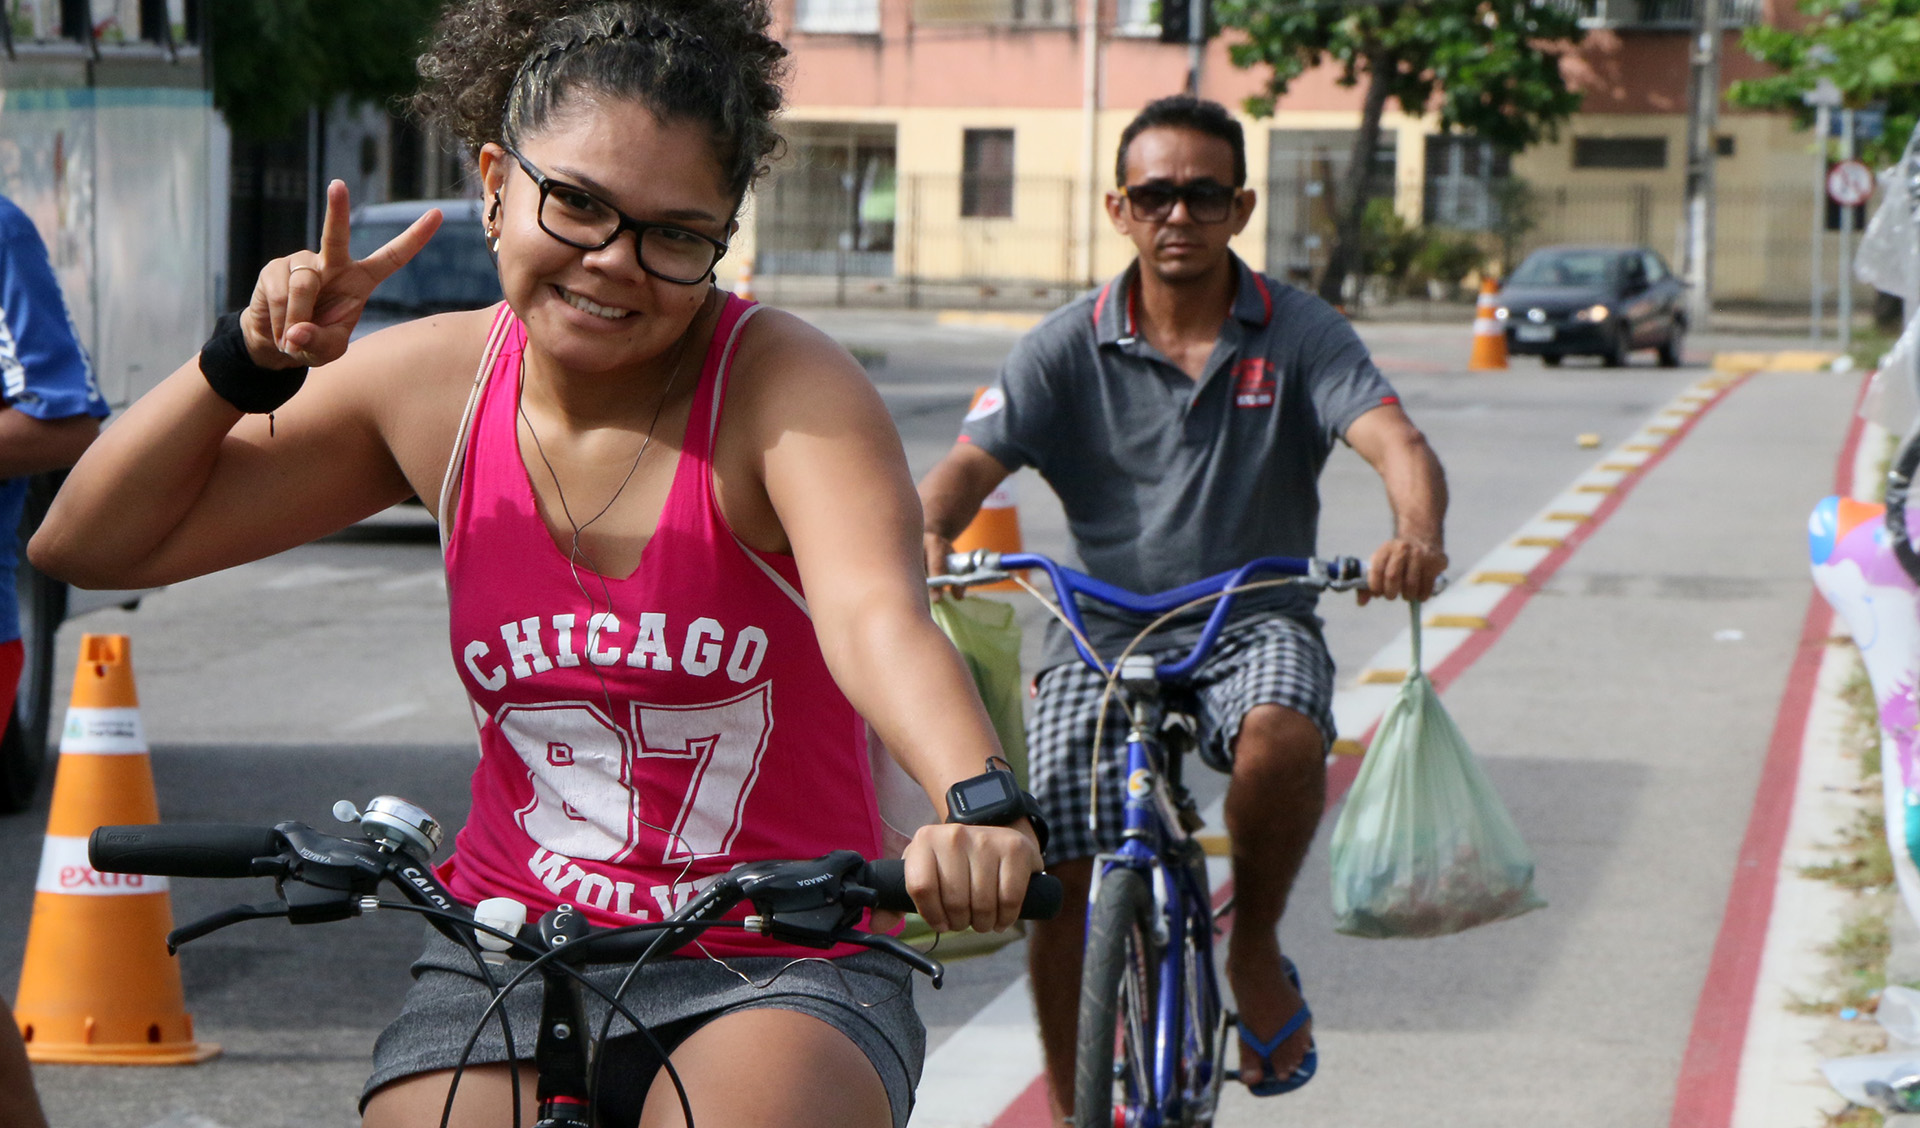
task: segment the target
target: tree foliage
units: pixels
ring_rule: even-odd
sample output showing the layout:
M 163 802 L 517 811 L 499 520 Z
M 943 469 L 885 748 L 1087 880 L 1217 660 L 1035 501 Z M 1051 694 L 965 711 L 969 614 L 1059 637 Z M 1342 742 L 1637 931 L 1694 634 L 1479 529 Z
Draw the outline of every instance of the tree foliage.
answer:
M 327 104 L 342 94 L 359 101 L 388 100 L 409 92 L 415 84 L 414 61 L 441 5 L 441 0 L 209 0 L 206 8 L 210 24 L 215 103 L 239 136 L 262 141 L 286 135 L 311 106 Z
M 1791 111 L 1800 127 L 1811 127 L 1815 112 L 1802 100 L 1822 77 L 1831 80 L 1852 108 L 1884 103 L 1887 110 L 1886 131 L 1880 139 L 1861 141 L 1861 155 L 1870 162 L 1889 163 L 1899 156 L 1920 115 L 1920 0 L 1803 0 L 1798 7 L 1807 20 L 1803 27 L 1755 26 L 1743 33 L 1743 47 L 1756 59 L 1778 69 L 1777 75 L 1732 83 L 1728 101 L 1743 107 Z
M 1338 300 L 1340 285 L 1357 262 L 1366 161 L 1377 143 L 1386 102 L 1397 102 L 1409 116 L 1436 112 L 1442 129 L 1466 131 L 1510 153 L 1557 135 L 1557 127 L 1579 108 L 1580 95 L 1568 87 L 1559 66 L 1561 52 L 1583 35 L 1570 5 L 1524 0 L 1413 0 L 1380 2 L 1217 0 L 1218 22 L 1240 35 L 1228 50 L 1235 66 L 1269 68 L 1264 92 L 1247 100 L 1246 110 L 1257 117 L 1269 116 L 1297 78 L 1326 62 L 1336 66 L 1343 86 L 1364 86 L 1362 121 L 1339 204 L 1340 230 L 1319 290 L 1329 300 Z

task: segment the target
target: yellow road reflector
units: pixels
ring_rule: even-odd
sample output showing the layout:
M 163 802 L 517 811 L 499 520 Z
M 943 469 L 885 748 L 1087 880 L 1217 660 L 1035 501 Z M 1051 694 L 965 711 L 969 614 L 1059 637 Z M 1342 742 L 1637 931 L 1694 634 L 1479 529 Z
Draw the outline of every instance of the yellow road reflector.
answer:
M 1449 628 L 1475 630 L 1488 629 L 1491 624 L 1485 616 L 1454 614 L 1433 614 L 1424 619 L 1424 625 L 1431 628 Z
M 1599 469 L 1604 472 L 1631 473 L 1641 469 L 1641 464 L 1637 463 L 1607 462 L 1600 465 Z
M 1527 578 L 1524 573 L 1514 572 L 1487 571 L 1475 573 L 1468 578 L 1470 583 L 1499 584 L 1509 586 L 1518 586 L 1524 584 Z
M 1648 444 L 1630 444 L 1621 448 L 1624 452 L 1631 453 L 1656 453 L 1662 448 L 1658 445 Z
M 1763 369 L 1769 366 L 1773 358 L 1770 354 L 1758 352 L 1722 352 L 1715 355 L 1712 366 L 1716 372 L 1749 372 Z
M 1560 548 L 1564 543 L 1564 539 L 1558 537 L 1544 536 L 1523 536 L 1515 539 L 1512 543 L 1521 547 Z
M 1337 739 L 1332 745 L 1332 754 L 1338 756 L 1349 756 L 1364 757 L 1366 750 L 1358 741 L 1350 739 Z
M 1662 436 L 1670 436 L 1677 433 L 1678 428 L 1670 426 L 1660 425 L 1651 425 L 1644 429 L 1650 434 Z
M 1576 487 L 1575 493 L 1607 494 L 1614 492 L 1615 487 L 1609 484 L 1587 483 Z
M 1785 350 L 1774 355 L 1766 367 L 1773 371 L 1793 371 L 1806 372 L 1823 371 L 1841 355 L 1837 352 L 1814 350 Z
M 1560 521 L 1578 523 L 1587 521 L 1591 519 L 1591 515 L 1583 512 L 1561 511 L 1556 511 L 1546 514 L 1546 520 Z
M 1360 685 L 1397 684 L 1406 679 L 1407 671 L 1403 669 L 1391 669 L 1369 668 L 1361 672 L 1357 680 Z
M 1594 433 L 1583 433 L 1578 436 L 1576 440 L 1578 446 L 1583 449 L 1595 449 L 1600 445 L 1601 437 Z

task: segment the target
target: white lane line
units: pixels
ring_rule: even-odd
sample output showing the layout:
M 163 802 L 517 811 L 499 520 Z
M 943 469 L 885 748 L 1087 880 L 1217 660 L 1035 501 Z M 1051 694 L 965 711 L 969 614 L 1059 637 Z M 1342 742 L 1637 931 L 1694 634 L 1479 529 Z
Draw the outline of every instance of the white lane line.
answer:
M 1032 1084 L 1042 1069 L 1037 1028 L 1028 995 L 1028 979 L 1023 975 L 927 1058 L 912 1121 L 913 1128 L 987 1128 Z M 1460 581 L 1425 606 L 1424 614 L 1485 614 L 1510 589 L 1506 584 L 1466 582 L 1468 577 L 1485 572 L 1529 573 L 1553 551 L 1551 547 L 1514 544 L 1519 537 L 1568 528 L 1546 522 L 1545 514 L 1598 504 L 1604 495 L 1581 491 L 1583 485 L 1619 483 L 1629 473 L 1604 469 L 1633 459 L 1637 468 L 1653 451 L 1676 438 L 1647 429 L 1669 425 L 1661 414 L 1691 396 L 1713 397 L 1731 382 L 1711 375 L 1682 391 L 1618 446 L 1581 474 L 1510 537 L 1460 574 Z M 1357 681 L 1336 690 L 1333 706 L 1337 732 L 1348 738 L 1361 736 L 1376 723 L 1400 688 L 1397 684 L 1364 684 Z M 1423 627 L 1423 660 L 1428 670 L 1435 668 L 1475 633 L 1469 629 Z M 1379 650 L 1362 670 L 1406 668 L 1411 659 L 1411 632 L 1409 628 Z M 1206 814 L 1209 826 L 1218 827 L 1223 821 L 1217 802 Z M 989 1060 L 996 1075 L 986 1076 Z

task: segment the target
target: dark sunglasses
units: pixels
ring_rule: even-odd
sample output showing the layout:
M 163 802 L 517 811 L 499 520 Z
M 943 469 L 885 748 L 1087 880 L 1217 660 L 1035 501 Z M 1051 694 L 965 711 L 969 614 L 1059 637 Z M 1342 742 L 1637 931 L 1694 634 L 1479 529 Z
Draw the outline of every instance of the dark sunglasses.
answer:
M 1119 192 L 1127 201 L 1134 219 L 1145 222 L 1162 222 L 1170 216 L 1176 203 L 1185 202 L 1188 216 L 1195 222 L 1211 224 L 1227 220 L 1240 190 L 1209 179 L 1202 179 L 1184 184 L 1153 182 L 1122 187 Z
M 677 225 L 635 220 L 585 189 L 548 176 L 510 146 L 507 151 L 539 188 L 538 222 L 543 231 L 562 243 L 591 252 L 608 246 L 625 231 L 633 231 L 639 266 L 649 274 L 675 284 L 691 285 L 706 281 L 714 265 L 728 251 L 728 244 Z

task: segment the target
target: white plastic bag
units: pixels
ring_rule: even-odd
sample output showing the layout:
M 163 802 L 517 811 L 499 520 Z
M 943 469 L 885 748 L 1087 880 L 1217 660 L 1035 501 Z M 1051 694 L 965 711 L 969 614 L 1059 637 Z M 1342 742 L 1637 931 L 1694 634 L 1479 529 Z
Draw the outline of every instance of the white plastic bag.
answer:
M 1331 863 L 1336 930 L 1367 938 L 1436 937 L 1525 913 L 1546 904 L 1533 890 L 1534 859 L 1420 666 L 1420 604 L 1413 604 L 1413 669 L 1384 715 L 1332 834 Z

